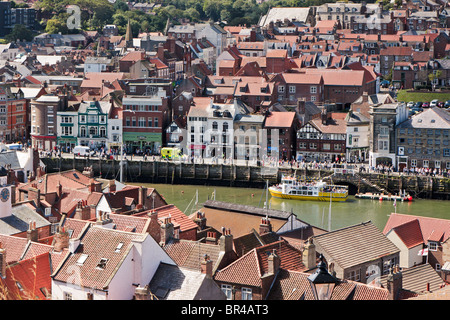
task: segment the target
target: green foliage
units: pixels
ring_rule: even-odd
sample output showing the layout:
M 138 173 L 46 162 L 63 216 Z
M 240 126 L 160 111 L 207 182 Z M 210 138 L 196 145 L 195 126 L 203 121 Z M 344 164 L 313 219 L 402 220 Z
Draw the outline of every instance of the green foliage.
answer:
M 33 34 L 26 26 L 20 24 L 16 24 L 8 35 L 5 36 L 5 38 L 8 42 L 12 42 L 18 40 L 32 41 L 34 35 Z

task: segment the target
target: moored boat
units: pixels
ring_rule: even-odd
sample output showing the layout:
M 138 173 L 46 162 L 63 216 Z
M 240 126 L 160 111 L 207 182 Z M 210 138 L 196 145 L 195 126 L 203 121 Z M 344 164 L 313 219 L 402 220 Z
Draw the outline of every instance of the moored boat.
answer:
M 284 199 L 303 200 L 330 201 L 336 202 L 339 201 L 346 201 L 348 197 L 348 187 L 340 185 L 330 185 L 323 181 L 304 181 L 292 176 L 283 176 L 280 184 L 269 187 L 269 191 L 272 197 L 280 198 Z
M 371 193 L 359 193 L 355 194 L 355 198 L 367 199 L 385 201 L 395 201 L 393 200 L 400 201 L 413 201 L 413 200 L 412 196 L 408 194 L 394 195 L 389 194 Z

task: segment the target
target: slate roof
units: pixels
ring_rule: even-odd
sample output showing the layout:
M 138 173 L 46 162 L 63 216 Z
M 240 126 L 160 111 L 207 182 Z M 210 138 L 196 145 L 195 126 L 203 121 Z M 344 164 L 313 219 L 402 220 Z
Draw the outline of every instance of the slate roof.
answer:
M 324 256 L 328 256 L 333 259 L 334 263 L 345 269 L 379 259 L 384 256 L 395 254 L 401 251 L 370 221 L 336 230 L 321 235 L 313 236 L 313 243 L 319 244 L 323 252 Z
M 12 235 L 24 232 L 28 230 L 30 221 L 36 222 L 36 228 L 39 228 L 47 226 L 51 224 L 48 220 L 43 217 L 38 213 L 36 211 L 35 207 L 28 203 L 21 204 L 15 205 L 12 208 L 12 215 L 0 219 L 0 233 L 4 235 Z
M 186 300 L 209 299 L 214 300 L 221 299 L 225 299 L 225 295 L 215 283 L 203 273 L 176 266 L 163 263 L 160 264 L 153 277 L 149 287 L 151 292 L 160 300 Z M 198 296 L 198 292 L 207 281 L 211 281 L 211 285 L 216 286 L 215 295 L 209 296 Z
M 7 151 L 5 152 L 0 152 L 0 166 L 6 167 L 7 165 L 11 165 L 11 169 L 15 170 L 20 169 L 22 169 L 22 165 L 21 167 L 16 151 Z
M 441 129 L 446 129 L 450 128 L 450 113 L 447 111 L 438 107 L 434 107 L 424 110 L 424 111 L 414 115 L 412 117 L 398 125 L 398 128 L 413 128 L 432 129 L 436 128 Z

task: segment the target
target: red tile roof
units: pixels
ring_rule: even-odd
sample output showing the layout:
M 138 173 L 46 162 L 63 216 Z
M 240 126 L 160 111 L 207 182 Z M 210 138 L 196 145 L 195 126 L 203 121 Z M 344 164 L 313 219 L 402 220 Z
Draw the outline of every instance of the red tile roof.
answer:
M 193 229 L 197 229 L 197 224 L 193 221 L 174 205 L 170 204 L 164 206 L 156 208 L 158 220 L 162 221 L 163 218 L 170 216 L 172 221 L 175 225 L 179 225 L 180 229 L 180 232 L 185 232 Z M 140 217 L 147 216 L 153 210 L 146 210 L 148 211 L 143 211 L 133 215 L 133 216 Z
M 51 288 L 51 278 L 52 268 L 50 262 L 50 256 L 48 252 L 23 261 L 22 261 L 7 268 L 6 277 L 3 281 L 4 285 L 6 285 L 7 300 L 50 300 Z
M 80 86 L 82 88 L 101 88 L 103 85 L 103 81 L 108 81 L 112 83 L 116 80 L 120 80 L 125 78 L 125 73 L 119 72 L 92 72 L 84 74 L 86 75 Z
M 393 228 L 393 230 L 407 247 L 411 248 L 424 243 L 420 227 L 419 221 L 416 219 Z
M 397 227 L 403 224 L 416 220 L 419 222 L 420 228 L 422 234 L 423 240 L 426 244 L 430 241 L 444 241 L 450 237 L 450 220 L 444 219 L 410 215 L 401 214 L 395 213 L 397 214 L 391 214 L 384 228 L 383 233 L 386 234 L 392 229 Z
M 266 117 L 265 122 L 265 127 L 280 128 L 290 128 L 293 124 L 294 119 L 296 114 L 295 112 L 272 112 Z
M 287 270 L 298 271 L 304 271 L 305 267 L 302 262 L 302 256 L 300 251 L 290 245 L 285 240 L 281 240 L 276 242 L 253 249 L 243 256 L 226 267 L 218 271 L 215 276 L 216 281 L 232 283 L 257 287 L 262 287 L 262 276 L 268 274 L 268 253 L 275 250 L 277 255 L 280 257 L 280 268 Z

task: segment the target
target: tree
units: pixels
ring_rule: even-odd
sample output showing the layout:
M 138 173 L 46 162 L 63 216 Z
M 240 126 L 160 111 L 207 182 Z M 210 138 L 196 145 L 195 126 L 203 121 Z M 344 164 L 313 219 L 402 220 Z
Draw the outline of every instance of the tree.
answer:
M 434 82 L 442 76 L 442 71 L 440 70 L 435 70 L 435 71 L 429 74 L 428 77 L 429 80 L 432 86 L 433 90 L 435 89 L 436 84 Z
M 52 34 L 56 34 L 60 32 L 63 34 L 69 33 L 68 32 L 68 28 L 66 22 L 56 18 L 52 18 L 54 19 L 49 19 L 46 24 L 45 31 L 47 33 Z
M 5 38 L 9 42 L 13 42 L 17 40 L 33 41 L 33 35 L 31 31 L 25 26 L 21 24 L 15 24 L 12 30 Z

